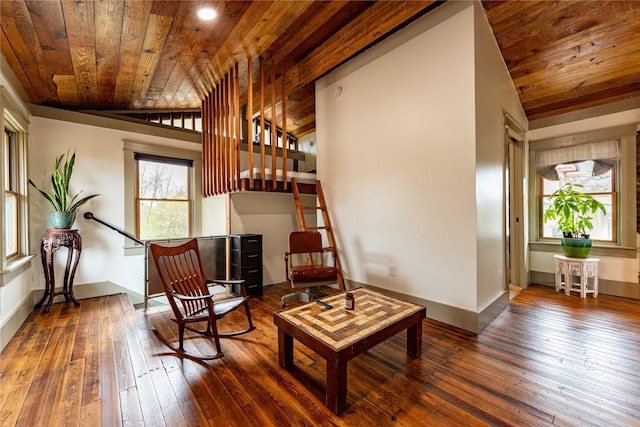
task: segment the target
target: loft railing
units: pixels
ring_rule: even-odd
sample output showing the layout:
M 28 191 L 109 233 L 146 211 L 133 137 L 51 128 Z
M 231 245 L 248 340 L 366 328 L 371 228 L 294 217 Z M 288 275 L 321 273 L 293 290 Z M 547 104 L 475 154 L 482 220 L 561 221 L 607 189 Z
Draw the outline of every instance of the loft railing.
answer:
M 87 212 L 83 214 L 84 218 L 89 220 L 93 220 L 111 229 L 128 238 L 141 245 L 145 245 L 145 243 L 129 233 L 98 218 L 94 216 L 92 212 Z
M 286 108 L 287 94 L 285 70 L 280 67 L 280 82 L 276 78 L 276 64 L 271 64 L 268 68 L 260 58 L 259 77 L 255 85 L 258 90 L 255 100 L 258 105 L 254 106 L 252 57 L 247 59 L 247 94 L 240 94 L 240 75 L 238 62 L 218 81 L 202 101 L 202 141 L 203 193 L 205 197 L 243 190 L 280 191 L 288 191 L 287 160 L 292 160 L 295 171 L 296 161 L 301 157 L 290 157 L 292 151 L 286 150 L 288 141 Z M 241 153 L 247 150 L 247 186 L 241 178 Z M 248 124 L 245 142 L 241 141 L 240 131 L 245 120 Z M 271 121 L 267 122 L 264 109 L 270 110 Z M 246 108 L 241 109 L 240 100 L 247 98 Z M 269 70 L 270 82 L 266 82 L 265 75 Z M 254 169 L 259 171 L 259 177 L 254 179 Z M 271 178 L 267 179 L 266 169 L 270 169 Z M 278 99 L 280 104 L 279 115 L 276 107 Z M 280 167 L 282 171 L 280 179 L 277 172 Z M 279 148 L 278 140 L 284 141 Z M 254 152 L 257 158 L 254 166 Z M 270 101 L 270 105 L 265 105 L 266 100 Z M 268 163 L 267 156 L 271 158 Z

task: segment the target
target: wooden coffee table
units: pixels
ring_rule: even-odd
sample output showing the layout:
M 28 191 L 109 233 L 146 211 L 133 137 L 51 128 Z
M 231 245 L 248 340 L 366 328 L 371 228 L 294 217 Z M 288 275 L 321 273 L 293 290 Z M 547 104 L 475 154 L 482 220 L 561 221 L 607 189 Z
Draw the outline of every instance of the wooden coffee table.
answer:
M 426 307 L 407 302 L 365 289 L 360 288 L 351 291 L 355 298 L 355 310 L 344 309 L 344 293 L 322 298 L 323 302 L 330 304 L 332 308 L 325 308 L 313 302 L 300 305 L 274 313 L 274 322 L 278 329 L 278 353 L 280 366 L 286 369 L 293 365 L 293 337 L 326 360 L 326 406 L 338 415 L 346 409 L 347 385 L 347 362 L 355 357 L 403 330 L 407 329 L 407 353 L 413 357 L 420 355 L 422 342 L 422 321 L 426 316 Z

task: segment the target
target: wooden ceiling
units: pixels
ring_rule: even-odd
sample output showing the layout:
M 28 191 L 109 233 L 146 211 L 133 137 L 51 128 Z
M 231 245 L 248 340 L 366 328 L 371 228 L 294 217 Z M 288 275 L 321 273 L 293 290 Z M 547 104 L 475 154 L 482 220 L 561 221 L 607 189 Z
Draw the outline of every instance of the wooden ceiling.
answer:
M 315 130 L 314 81 L 366 48 L 439 5 L 436 1 L 270 1 L 60 0 L 1 0 L 1 51 L 32 103 L 74 110 L 175 110 L 199 108 L 205 95 L 238 61 L 241 101 L 246 102 L 248 57 L 252 59 L 253 69 L 258 71 L 260 57 L 269 68 L 276 63 L 278 78 L 285 69 L 287 93 L 287 129 L 297 137 Z M 486 1 L 482 2 L 528 118 L 532 120 L 640 95 L 640 1 Z M 195 10 L 205 4 L 217 10 L 219 16 L 211 22 L 199 21 Z M 254 72 L 254 93 L 259 73 Z

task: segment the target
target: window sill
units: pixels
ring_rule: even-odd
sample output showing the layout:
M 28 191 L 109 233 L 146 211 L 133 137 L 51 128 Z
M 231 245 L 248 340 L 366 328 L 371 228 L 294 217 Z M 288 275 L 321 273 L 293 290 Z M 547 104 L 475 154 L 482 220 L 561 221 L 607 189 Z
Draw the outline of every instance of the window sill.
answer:
M 611 245 L 598 244 L 594 244 L 590 253 L 590 256 L 601 256 L 623 258 L 637 258 L 637 247 L 627 247 Z M 529 250 L 534 251 L 563 254 L 561 243 L 558 241 L 529 241 Z
M 11 281 L 21 272 L 23 268 L 27 268 L 33 258 L 35 258 L 35 255 L 28 255 L 24 256 L 16 257 L 6 262 L 4 269 L 2 271 L 2 277 L 0 281 L 0 287 L 2 287 L 7 283 Z

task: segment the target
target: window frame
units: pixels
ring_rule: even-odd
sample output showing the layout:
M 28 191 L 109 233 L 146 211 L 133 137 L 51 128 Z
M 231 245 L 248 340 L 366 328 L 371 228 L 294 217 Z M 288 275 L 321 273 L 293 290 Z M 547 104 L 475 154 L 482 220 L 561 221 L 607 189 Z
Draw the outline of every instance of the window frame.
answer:
M 19 255 L 20 252 L 19 247 L 20 221 L 19 214 L 20 210 L 19 201 L 19 194 L 16 190 L 17 184 L 17 169 L 18 165 L 16 162 L 16 133 L 5 127 L 3 140 L 4 146 L 4 178 L 5 208 L 3 211 L 5 215 L 3 224 L 6 224 L 7 218 L 7 206 L 6 201 L 9 196 L 13 199 L 13 212 L 12 216 L 14 220 L 14 229 L 12 233 L 13 239 L 12 248 L 16 248 L 11 252 L 5 254 L 5 259 L 9 260 Z M 8 234 L 5 226 L 5 251 L 7 246 Z
M 175 158 L 168 159 L 157 156 L 136 156 L 142 152 L 134 154 L 136 165 L 136 237 L 141 240 L 141 227 L 140 223 L 141 215 L 141 203 L 145 201 L 157 201 L 162 202 L 167 201 L 187 203 L 187 214 L 189 218 L 187 228 L 187 236 L 164 236 L 161 238 L 172 238 L 193 237 L 192 228 L 193 225 L 191 219 L 193 215 L 193 201 L 191 187 L 193 186 L 192 177 L 193 162 L 172 162 L 171 159 L 179 160 Z M 187 167 L 187 197 L 182 199 L 147 198 L 140 197 L 140 161 L 152 162 L 168 164 L 174 164 L 179 163 L 180 166 Z
M 612 235 L 611 240 L 593 239 L 593 242 L 610 243 L 617 244 L 619 235 L 617 222 L 619 215 L 618 193 L 617 189 L 618 185 L 618 175 L 617 173 L 618 167 L 614 166 L 612 169 L 611 184 L 612 192 L 589 192 L 582 190 L 585 194 L 589 194 L 593 196 L 604 195 L 610 195 L 611 199 L 612 213 L 607 212 L 607 216 L 611 215 L 612 227 Z M 553 237 L 543 236 L 544 221 L 543 219 L 544 199 L 549 197 L 550 194 L 542 194 L 545 178 L 535 173 L 539 180 L 538 205 L 538 217 L 539 221 L 538 228 L 538 239 L 542 241 L 560 241 L 560 237 Z M 618 146 L 620 143 L 618 140 Z
M 540 211 L 539 207 L 540 181 L 536 172 L 535 157 L 536 151 L 573 145 L 615 139 L 619 140 L 618 145 L 619 155 L 616 170 L 616 201 L 618 208 L 616 223 L 617 242 L 613 243 L 596 241 L 591 252 L 593 255 L 632 258 L 637 256 L 636 250 L 635 207 L 636 200 L 635 171 L 636 149 L 635 145 L 636 123 L 630 123 L 612 127 L 590 130 L 554 137 L 529 141 L 529 151 L 528 210 L 528 223 L 529 249 L 533 251 L 550 252 L 560 252 L 560 243 L 554 239 L 540 239 Z
M 135 152 L 152 156 L 159 156 L 180 159 L 186 159 L 194 161 L 190 173 L 190 198 L 192 202 L 192 208 L 190 214 L 190 225 L 191 235 L 195 236 L 202 235 L 202 155 L 199 145 L 192 150 L 177 148 L 167 145 L 156 144 L 128 139 L 123 139 L 124 165 L 124 179 L 125 231 L 137 237 L 137 207 L 137 163 L 135 159 Z M 124 247 L 125 255 L 139 255 L 144 254 L 144 247 L 127 238 L 124 238 Z M 177 142 L 172 140 L 171 144 Z
M 6 244 L 7 234 L 5 228 L 6 220 L 6 197 L 0 201 L 0 220 L 3 224 L 0 254 L 2 261 L 2 274 L 11 274 L 23 265 L 30 261 L 34 256 L 29 254 L 29 227 L 27 187 L 27 170 L 28 114 L 26 110 L 13 101 L 12 95 L 3 88 L 0 92 L 0 106 L 2 110 L 0 117 L 0 127 L 11 133 L 9 153 L 4 139 L 0 149 L 2 154 L 1 177 L 3 189 L 7 187 L 7 179 L 13 180 L 12 184 L 12 194 L 16 194 L 15 217 L 17 228 L 15 237 L 17 252 L 9 254 L 6 253 Z M 12 161 L 13 170 L 7 171 L 6 160 Z M 3 278 L 2 282 L 7 279 Z

